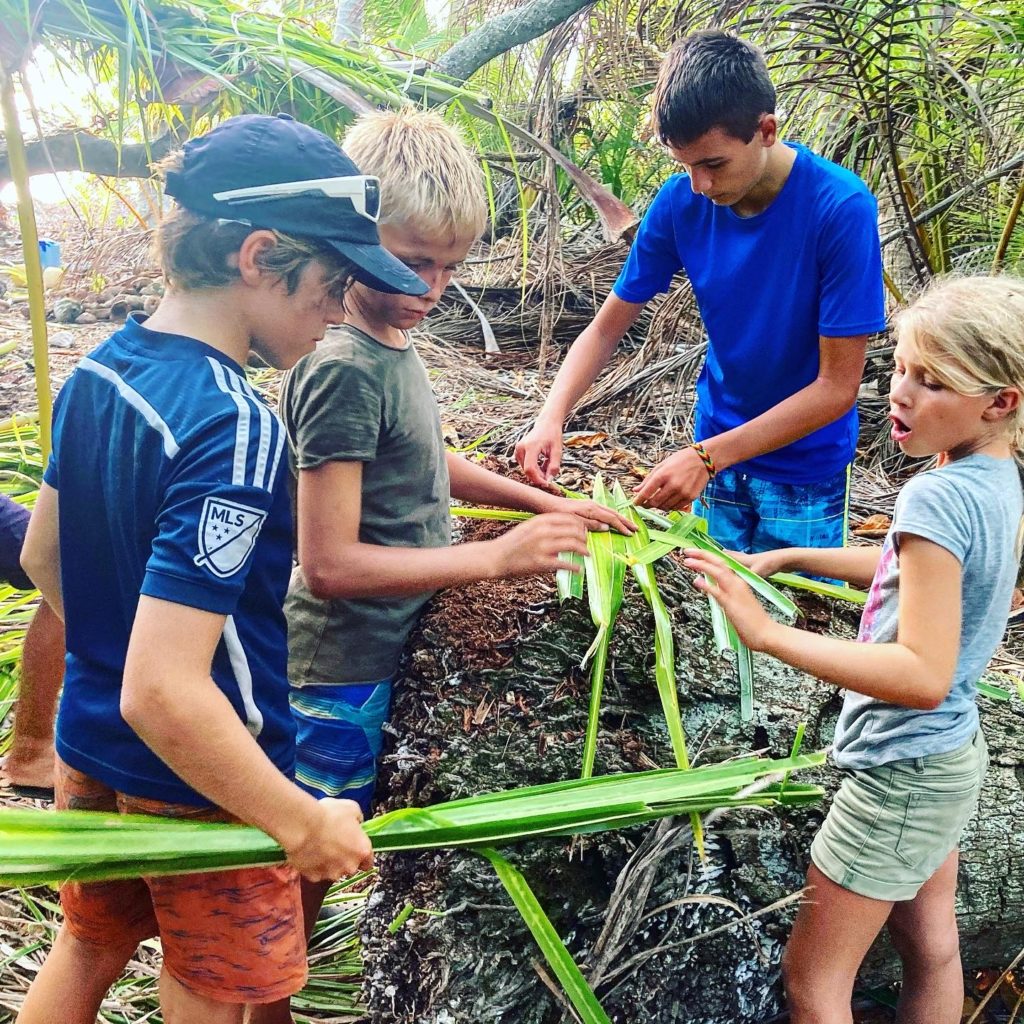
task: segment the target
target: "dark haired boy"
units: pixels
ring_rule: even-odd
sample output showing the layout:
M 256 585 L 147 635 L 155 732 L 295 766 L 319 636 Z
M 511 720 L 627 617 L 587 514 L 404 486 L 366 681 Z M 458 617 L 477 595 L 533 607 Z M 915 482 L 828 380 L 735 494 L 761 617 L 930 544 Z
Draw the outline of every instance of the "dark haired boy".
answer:
M 168 290 L 157 312 L 145 322 L 134 319 L 83 360 L 58 397 L 51 457 L 21 560 L 47 600 L 66 621 L 68 670 L 57 725 L 57 806 L 254 824 L 272 835 L 287 853 L 288 865 L 116 883 L 66 883 L 60 893 L 65 922 L 18 1015 L 19 1024 L 93 1024 L 104 995 L 142 939 L 160 934 L 164 956 L 159 992 L 165 1024 L 241 1024 L 248 1004 L 274 1003 L 302 988 L 307 972 L 298 876 L 330 880 L 370 866 L 373 855 L 355 802 L 315 799 L 294 784 L 295 730 L 288 704 L 286 629 L 282 606 L 291 568 L 292 528 L 287 491 L 284 427 L 245 379 L 244 366 L 252 350 L 276 367 L 289 368 L 343 315 L 342 298 L 352 278 L 391 292 L 419 295 L 427 286 L 378 244 L 378 189 L 327 136 L 287 117 L 235 117 L 187 145 L 166 173 L 166 190 L 179 204 L 161 227 L 160 249 Z
M 668 289 L 675 273 L 684 269 L 691 282 L 708 336 L 707 356 L 698 379 L 694 442 L 661 462 L 634 493 L 639 504 L 667 509 L 682 508 L 703 493 L 709 530 L 725 546 L 746 552 L 786 546 L 841 546 L 845 543 L 849 470 L 859 429 L 855 407 L 869 335 L 885 328 L 877 205 L 860 178 L 798 145 L 779 140 L 774 93 L 762 55 L 754 46 L 725 32 L 707 31 L 688 36 L 671 52 L 660 72 L 654 95 L 654 116 L 660 141 L 685 170 L 663 184 L 642 221 L 625 266 L 599 313 L 572 346 L 533 428 L 517 446 L 516 457 L 534 483 L 549 481 L 559 471 L 564 421 L 651 297 Z

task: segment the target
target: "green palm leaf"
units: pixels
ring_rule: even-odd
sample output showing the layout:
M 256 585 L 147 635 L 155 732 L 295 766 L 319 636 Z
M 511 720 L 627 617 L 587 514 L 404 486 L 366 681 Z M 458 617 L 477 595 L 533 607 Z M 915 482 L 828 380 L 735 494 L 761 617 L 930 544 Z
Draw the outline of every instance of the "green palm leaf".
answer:
M 452 505 L 449 510 L 451 516 L 459 518 L 484 519 L 486 520 L 518 522 L 527 520 L 534 517 L 534 513 L 505 509 L 496 509 L 468 506 L 456 506 Z
M 584 666 L 592 658 L 590 675 L 591 687 L 587 726 L 585 736 L 581 777 L 585 779 L 592 777 L 596 751 L 600 709 L 611 633 L 622 604 L 626 565 L 623 559 L 626 549 L 626 537 L 614 531 L 595 531 L 587 534 L 589 555 L 585 560 L 586 589 L 592 619 L 598 631 L 592 644 L 583 659 Z M 598 475 L 593 484 L 593 500 L 610 508 L 616 507 L 604 484 L 602 476 Z
M 490 848 L 481 848 L 478 852 L 490 862 L 557 978 L 583 1024 L 612 1024 L 524 877 L 517 869 L 496 851 Z
M 799 611 L 793 601 L 729 554 L 718 542 L 708 535 L 705 522 L 692 514 L 672 513 L 668 518 L 642 509 L 647 519 L 669 528 L 647 531 L 651 542 L 626 558 L 634 566 L 650 564 L 674 549 L 694 547 L 711 552 L 721 559 L 758 594 L 787 616 L 792 617 Z M 715 642 L 720 654 L 729 651 L 735 653 L 739 683 L 741 721 L 752 721 L 754 704 L 754 677 L 753 654 L 740 638 L 719 604 L 709 592 L 708 596 Z M 824 592 L 818 584 L 818 592 Z
M 678 532 L 654 530 L 649 531 L 651 543 L 628 558 L 629 564 L 649 564 L 673 549 L 696 547 L 714 554 L 725 562 L 727 566 L 744 580 L 754 591 L 789 617 L 795 617 L 799 611 L 793 601 L 774 587 L 764 578 L 753 572 L 725 551 L 720 544 L 706 533 L 687 524 L 681 527 Z
M 643 594 L 652 611 L 655 625 L 655 680 L 662 706 L 677 767 L 685 770 L 690 767 L 678 699 L 676 680 L 674 642 L 668 611 L 662 598 L 652 566 L 633 562 L 632 571 Z M 627 560 L 631 554 L 644 548 L 649 542 L 648 531 L 643 519 L 626 497 L 620 486 L 616 482 L 615 493 L 620 508 L 638 529 L 625 540 Z M 695 844 L 702 862 L 706 860 L 703 828 L 698 814 L 691 814 L 691 825 Z
M 560 604 L 569 598 L 582 599 L 584 593 L 585 571 L 585 558 L 573 551 L 559 555 L 562 559 L 579 568 L 579 572 L 566 569 L 559 569 L 556 574 L 556 588 Z
M 847 586 L 830 583 L 787 572 L 774 573 L 770 578 L 772 582 L 792 588 L 851 603 L 861 605 L 865 604 L 867 599 L 867 592 Z
M 405 808 L 370 819 L 363 826 L 378 852 L 499 845 L 548 836 L 565 836 L 644 823 L 669 815 L 701 813 L 717 808 L 809 803 L 821 798 L 821 787 L 788 783 L 782 792 L 776 776 L 822 764 L 824 753 L 774 760 L 755 757 L 687 770 L 672 769 L 572 780 L 482 795 L 424 808 Z M 284 854 L 272 839 L 252 827 L 74 811 L 7 810 L 0 811 L 0 884 L 20 886 L 76 880 L 83 881 L 192 872 L 280 862 Z

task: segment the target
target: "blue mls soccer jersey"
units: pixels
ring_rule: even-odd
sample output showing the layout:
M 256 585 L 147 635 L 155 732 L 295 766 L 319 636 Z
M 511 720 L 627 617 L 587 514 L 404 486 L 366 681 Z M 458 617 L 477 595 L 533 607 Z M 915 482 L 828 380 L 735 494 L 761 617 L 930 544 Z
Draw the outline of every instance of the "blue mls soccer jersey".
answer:
M 858 176 L 793 143 L 797 158 L 781 191 L 762 213 L 745 218 L 693 192 L 687 174 L 672 175 L 658 192 L 644 218 L 613 292 L 625 302 L 644 303 L 669 287 L 673 276 L 683 269 L 691 281 L 708 337 L 708 352 L 697 382 L 696 439 L 707 439 L 753 419 L 813 382 L 819 371 L 819 336 L 841 339 L 885 330 L 885 311 L 876 201 Z M 791 484 L 818 483 L 838 473 L 852 461 L 859 430 L 855 408 L 836 421 L 787 446 L 731 467 L 766 480 Z
M 291 568 L 292 535 L 283 456 L 285 434 L 281 422 L 249 385 L 240 366 L 216 350 L 194 339 L 150 331 L 137 321 L 131 321 L 82 361 L 57 398 L 54 425 L 54 449 L 44 480 L 58 491 L 62 586 L 66 613 L 67 657 L 65 685 L 57 725 L 57 751 L 68 764 L 118 790 L 135 796 L 198 805 L 209 803 L 174 774 L 125 723 L 119 711 L 123 666 L 140 594 L 227 616 L 212 667 L 212 677 L 273 763 L 290 777 L 294 770 L 294 727 L 287 700 L 287 640 L 282 607 Z

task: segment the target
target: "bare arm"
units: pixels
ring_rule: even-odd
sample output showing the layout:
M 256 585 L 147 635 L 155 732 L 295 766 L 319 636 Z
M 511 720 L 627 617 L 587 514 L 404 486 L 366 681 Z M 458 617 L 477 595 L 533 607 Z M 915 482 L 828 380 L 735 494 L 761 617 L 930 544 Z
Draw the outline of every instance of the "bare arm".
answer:
M 605 530 L 612 528 L 621 533 L 632 533 L 636 529 L 630 521 L 613 510 L 588 499 L 570 499 L 509 479 L 482 467 L 454 453 L 447 453 L 447 463 L 453 497 L 474 504 L 490 505 L 540 514 L 552 512 L 573 514 L 579 516 L 590 530 Z
M 881 555 L 881 546 L 871 546 L 836 548 L 784 548 L 751 554 L 735 552 L 731 554 L 761 576 L 767 577 L 779 572 L 802 572 L 810 575 L 836 578 L 860 587 L 868 587 L 871 583 Z
M 298 561 L 310 591 L 319 599 L 373 596 L 402 596 L 473 581 L 556 571 L 571 566 L 559 558 L 559 552 L 586 553 L 586 529 L 580 517 L 565 515 L 542 516 L 524 523 L 497 539 L 437 548 L 395 547 L 363 543 L 359 540 L 362 464 L 358 462 L 328 462 L 314 469 L 300 471 L 298 486 Z
M 815 634 L 779 623 L 769 617 L 745 584 L 717 558 L 702 551 L 687 548 L 685 564 L 696 572 L 711 576 L 714 586 L 699 578 L 695 585 L 717 597 L 744 642 L 823 680 L 871 697 L 910 708 L 932 710 L 942 703 L 951 687 L 959 650 L 961 626 L 961 567 L 955 556 L 937 544 L 914 535 L 903 534 L 900 549 L 899 618 L 895 643 L 861 643 Z
M 531 482 L 543 486 L 559 473 L 564 423 L 572 409 L 610 359 L 618 343 L 640 315 L 645 304 L 624 302 L 611 292 L 592 322 L 575 340 L 556 376 L 548 396 L 533 428 L 516 447 L 516 457 Z
M 267 832 L 284 848 L 291 863 L 310 880 L 334 879 L 372 866 L 372 848 L 359 825 L 362 817 L 357 804 L 346 800 L 317 801 L 285 777 L 264 753 L 210 676 L 210 666 L 226 620 L 223 616 L 142 595 L 134 621 L 125 665 L 121 702 L 121 714 L 142 739 L 180 778 L 228 813 Z
M 59 618 L 63 621 L 64 613 L 61 583 L 61 565 L 59 539 L 58 491 L 44 482 L 41 486 L 26 533 L 21 556 L 22 567 Z
M 819 338 L 820 368 L 815 380 L 759 416 L 737 427 L 702 442 L 719 470 L 787 445 L 838 419 L 854 405 L 861 382 L 866 352 L 867 335 L 847 338 Z M 689 447 L 668 457 L 653 470 L 635 492 L 637 503 L 650 507 L 675 509 L 686 505 L 699 495 L 708 482 L 708 473 L 696 452 Z

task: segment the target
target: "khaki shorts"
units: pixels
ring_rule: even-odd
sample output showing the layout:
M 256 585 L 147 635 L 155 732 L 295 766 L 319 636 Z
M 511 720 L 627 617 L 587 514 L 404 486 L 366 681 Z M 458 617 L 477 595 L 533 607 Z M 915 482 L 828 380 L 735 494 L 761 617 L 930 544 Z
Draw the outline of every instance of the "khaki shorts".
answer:
M 102 946 L 115 946 L 160 935 L 165 968 L 185 988 L 201 996 L 229 1003 L 268 1003 L 292 995 L 304 986 L 307 975 L 306 947 L 298 874 L 288 865 L 222 870 L 196 874 L 89 883 L 65 882 L 59 890 L 66 927 L 81 942 Z M 197 821 L 232 821 L 226 812 L 127 796 L 56 759 L 56 805 L 60 809 L 146 814 Z
M 959 843 L 961 833 L 974 812 L 988 763 L 987 747 L 980 729 L 971 741 L 950 752 L 891 762 L 877 767 L 849 772 L 837 792 L 828 814 L 810 849 L 813 863 L 837 885 L 864 896 L 885 901 L 911 901 Z

